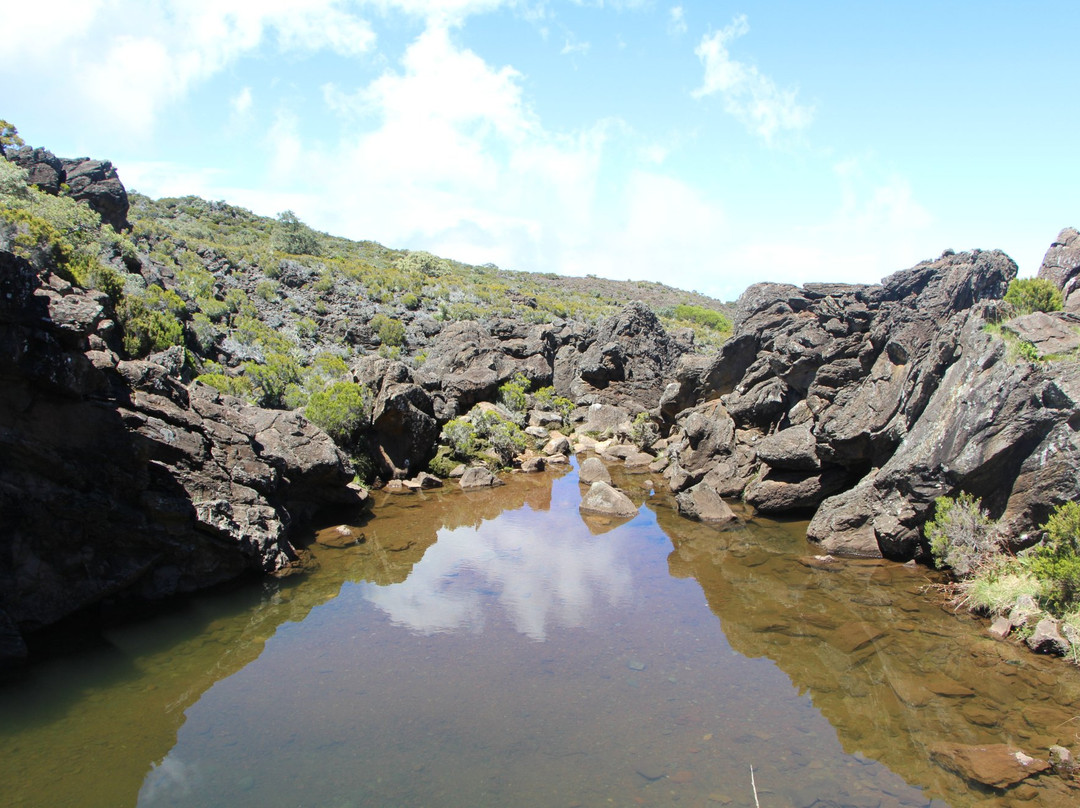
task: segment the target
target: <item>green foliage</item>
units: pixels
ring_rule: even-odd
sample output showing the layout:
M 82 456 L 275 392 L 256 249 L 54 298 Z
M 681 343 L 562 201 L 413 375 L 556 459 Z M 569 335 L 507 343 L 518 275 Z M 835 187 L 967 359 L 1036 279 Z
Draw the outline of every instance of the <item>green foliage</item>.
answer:
M 638 413 L 632 423 L 629 436 L 632 442 L 644 451 L 648 451 L 659 438 L 660 434 L 658 428 L 646 411 Z
M 499 398 L 502 404 L 513 412 L 524 413 L 528 407 L 527 391 L 531 385 L 530 381 L 521 373 L 516 373 L 513 378 L 499 387 Z
M 442 430 L 441 438 L 447 444 L 452 455 L 456 458 L 463 461 L 469 460 L 474 454 L 477 448 L 476 431 L 470 422 L 461 418 L 457 418 L 446 423 Z
M 266 363 L 247 362 L 244 366 L 245 375 L 251 380 L 257 401 L 262 406 L 272 408 L 281 408 L 285 403 L 285 393 L 288 385 L 301 383 L 301 370 L 297 362 L 290 356 L 280 353 L 271 353 L 266 358 Z
M 253 387 L 250 379 L 245 376 L 231 376 L 218 372 L 200 374 L 195 380 L 215 388 L 221 393 L 247 399 L 253 392 Z
M 451 472 L 462 462 L 454 458 L 451 448 L 445 445 L 440 445 L 435 456 L 428 464 L 428 470 L 432 473 L 440 477 L 445 478 L 449 477 Z
M 365 423 L 370 413 L 371 397 L 367 388 L 360 384 L 342 381 L 333 383 L 325 390 L 312 393 L 304 413 L 308 419 L 323 429 L 340 445 L 351 445 L 360 429 Z
M 396 347 L 403 345 L 405 340 L 405 327 L 401 322 L 382 313 L 378 313 L 371 319 L 370 326 L 377 334 L 383 346 Z
M 302 317 L 297 321 L 296 326 L 298 335 L 302 338 L 311 339 L 318 333 L 318 325 L 315 320 L 307 317 Z
M 402 296 L 401 301 L 402 304 L 407 310 L 414 311 L 418 309 L 420 305 L 420 299 L 414 294 L 410 292 Z
M 730 334 L 732 327 L 730 320 L 720 312 L 695 305 L 683 304 L 677 304 L 671 308 L 671 315 L 674 319 L 692 322 L 713 330 Z
M 965 492 L 956 497 L 940 497 L 935 500 L 935 516 L 924 525 L 925 534 L 930 543 L 931 552 L 938 566 L 949 566 L 958 577 L 966 577 L 975 571 L 980 564 L 999 550 L 1000 544 L 992 522 L 981 508 L 981 501 Z
M 318 238 L 314 232 L 298 218 L 294 212 L 289 209 L 279 214 L 273 233 L 273 244 L 275 248 L 287 253 L 298 255 L 318 255 L 320 251 Z
M 8 147 L 21 147 L 25 144 L 23 140 L 19 135 L 16 127 L 4 119 L 0 119 L 0 154 Z
M 1013 608 L 1021 595 L 1029 595 L 1037 599 L 1041 589 L 1038 578 L 1013 557 L 1000 554 L 988 557 L 971 576 L 960 583 L 961 600 L 969 609 L 994 615 L 1007 613 Z
M 1017 339 L 1010 347 L 1010 356 L 1013 360 L 1022 359 L 1031 362 L 1037 362 L 1041 359 L 1039 352 L 1035 345 L 1029 341 L 1021 339 Z
M 143 293 L 126 296 L 117 307 L 118 320 L 122 330 L 124 351 L 131 357 L 141 357 L 153 352 L 161 351 L 183 342 L 183 328 L 180 317 L 186 317 L 187 310 L 184 301 L 174 292 L 165 290 L 152 284 Z
M 1025 565 L 1041 583 L 1040 602 L 1047 610 L 1060 617 L 1080 600 L 1080 503 L 1069 502 L 1056 508 L 1045 525 L 1047 535 L 1043 543 L 1031 549 L 1025 557 Z
M 1049 280 L 1037 278 L 1021 279 L 1017 278 L 1010 282 L 1004 300 L 1015 308 L 1019 315 L 1027 314 L 1038 311 L 1047 312 L 1061 310 L 1063 306 L 1063 297 L 1061 291 Z
M 272 302 L 277 299 L 278 291 L 278 282 L 271 280 L 265 279 L 256 283 L 255 294 L 267 302 Z
M 485 410 L 474 416 L 474 421 L 476 432 L 499 459 L 503 466 L 509 466 L 515 455 L 525 451 L 528 446 L 528 441 L 527 437 L 517 424 L 504 418 L 492 410 Z
M 538 407 L 545 410 L 558 412 L 561 416 L 565 426 L 574 407 L 574 403 L 568 398 L 556 395 L 554 388 L 551 386 L 546 386 L 536 391 L 533 395 L 534 401 Z

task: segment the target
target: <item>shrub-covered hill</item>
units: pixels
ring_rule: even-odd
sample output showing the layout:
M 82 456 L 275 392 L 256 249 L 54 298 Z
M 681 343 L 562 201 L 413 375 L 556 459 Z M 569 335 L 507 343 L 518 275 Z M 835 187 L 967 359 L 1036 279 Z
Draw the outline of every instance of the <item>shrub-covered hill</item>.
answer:
M 700 347 L 717 347 L 730 330 L 726 314 L 732 306 L 708 297 L 652 282 L 615 281 L 591 276 L 580 278 L 499 269 L 493 265 L 475 266 L 421 252 L 391 249 L 370 241 L 357 242 L 313 231 L 288 210 L 274 220 L 222 202 L 208 202 L 196 197 L 153 199 L 131 193 L 132 241 L 166 282 L 175 277 L 188 304 L 204 302 L 213 291 L 197 270 L 209 270 L 223 286 L 254 292 L 254 296 L 288 312 L 318 322 L 326 317 L 330 304 L 348 299 L 364 301 L 374 314 L 382 314 L 406 326 L 403 342 L 394 338 L 398 330 L 362 335 L 361 344 L 402 348 L 402 354 L 411 355 L 425 342 L 418 324 L 430 319 L 443 322 L 501 317 L 534 324 L 563 318 L 590 324 L 616 312 L 633 299 L 642 301 L 658 314 L 668 329 L 691 328 Z M 219 308 L 211 303 L 206 316 L 213 318 Z

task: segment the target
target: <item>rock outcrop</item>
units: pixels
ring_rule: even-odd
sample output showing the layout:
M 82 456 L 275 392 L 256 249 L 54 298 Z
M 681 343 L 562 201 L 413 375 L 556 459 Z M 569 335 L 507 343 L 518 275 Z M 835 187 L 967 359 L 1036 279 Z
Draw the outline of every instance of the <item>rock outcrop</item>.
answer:
M 330 502 L 355 502 L 349 466 L 327 435 L 296 414 L 252 407 L 201 385 L 185 386 L 174 374 L 184 358 L 179 349 L 142 361 L 123 361 L 111 347 L 114 330 L 109 299 L 103 294 L 76 288 L 46 269 L 39 272 L 23 259 L 0 251 L 0 499 L 5 540 L 0 545 L 0 631 L 9 657 L 26 650 L 17 636 L 44 626 L 107 598 L 159 598 L 225 581 L 250 571 L 279 573 L 298 560 L 287 534 L 295 516 Z
M 127 193 L 112 163 L 85 158 L 67 159 L 58 158 L 46 149 L 24 147 L 17 150 L 8 150 L 5 155 L 8 160 L 27 170 L 30 181 L 48 194 L 59 195 L 62 190 L 76 200 L 85 202 L 100 215 L 103 222 L 111 226 L 118 232 L 129 230 L 131 226 L 127 219 L 129 204 Z
M 1004 518 L 1008 535 L 1018 543 L 1059 503 L 1080 494 L 1074 424 L 1078 413 L 1078 369 L 1070 362 L 1033 363 L 1011 355 L 1001 337 L 986 332 L 985 325 L 1007 318 L 1007 308 L 998 303 L 1017 268 L 1002 252 L 948 254 L 888 278 L 876 286 L 758 284 L 739 300 L 734 333 L 713 362 L 680 367 L 679 389 L 665 392 L 668 399 L 704 402 L 669 417 L 670 428 L 668 482 L 676 493 L 705 486 L 724 496 L 740 496 L 765 513 L 800 511 L 814 514 L 808 535 L 831 552 L 908 559 L 925 553 L 920 529 L 938 496 L 967 491 L 981 497 L 993 516 Z M 1047 262 L 1062 266 L 1060 245 L 1055 245 Z

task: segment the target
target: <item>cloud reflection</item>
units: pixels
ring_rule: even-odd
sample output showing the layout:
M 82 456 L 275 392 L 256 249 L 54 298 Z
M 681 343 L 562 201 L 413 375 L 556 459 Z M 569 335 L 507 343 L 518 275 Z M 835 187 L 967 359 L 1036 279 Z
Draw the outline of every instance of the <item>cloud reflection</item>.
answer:
M 616 539 L 592 537 L 574 507 L 535 512 L 527 507 L 473 526 L 440 531 L 437 542 L 429 548 L 404 582 L 387 586 L 361 583 L 363 597 L 386 613 L 394 622 L 424 634 L 463 629 L 481 632 L 493 603 L 498 603 L 519 633 L 541 642 L 552 625 L 566 628 L 588 626 L 598 604 L 616 606 L 628 602 L 633 576 Z

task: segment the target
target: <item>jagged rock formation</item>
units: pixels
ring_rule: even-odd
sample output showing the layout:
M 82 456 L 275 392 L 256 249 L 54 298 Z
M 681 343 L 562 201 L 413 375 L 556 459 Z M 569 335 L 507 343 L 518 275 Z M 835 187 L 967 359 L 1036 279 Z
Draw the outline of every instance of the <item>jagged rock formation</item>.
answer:
M 94 160 L 87 158 L 65 159 L 58 158 L 49 151 L 42 148 L 24 147 L 4 153 L 7 159 L 28 171 L 30 181 L 44 191 L 55 196 L 66 186 L 66 193 L 76 200 L 85 202 L 101 216 L 103 222 L 110 225 L 118 232 L 131 229 L 127 219 L 129 204 L 127 193 L 111 162 Z
M 108 297 L 72 286 L 47 269 L 36 271 L 27 261 L 0 250 L 0 511 L 3 515 L 3 541 L 0 548 L 0 646 L 8 659 L 26 652 L 19 636 L 109 597 L 159 598 L 225 581 L 249 571 L 279 572 L 298 558 L 287 536 L 293 517 L 327 502 L 356 502 L 349 467 L 328 436 L 294 413 L 254 408 L 201 385 L 185 386 L 177 377 L 184 353 L 178 348 L 143 361 L 122 361 L 110 345 L 115 334 Z
M 1017 268 L 1002 252 L 951 253 L 891 276 L 876 286 L 758 284 L 740 299 L 734 334 L 713 362 L 681 365 L 677 388 L 665 391 L 665 399 L 704 402 L 672 415 L 670 403 L 660 407 L 671 421 L 669 483 L 673 491 L 700 494 L 702 485 L 724 496 L 739 496 L 762 512 L 813 511 L 808 536 L 832 552 L 906 559 L 924 555 L 921 526 L 931 514 L 935 497 L 967 491 L 981 498 L 993 517 L 1002 517 L 1009 537 L 1020 544 L 1055 506 L 1080 494 L 1075 426 L 1080 415 L 1080 372 L 1072 361 L 1037 363 L 1011 357 L 1004 341 L 984 328 L 1007 317 L 1007 308 L 998 303 Z M 1063 267 L 1060 242 L 1048 253 L 1048 266 Z M 1073 276 L 1064 272 L 1057 281 L 1066 286 Z M 1025 324 L 1005 322 L 1004 328 L 1022 329 Z

